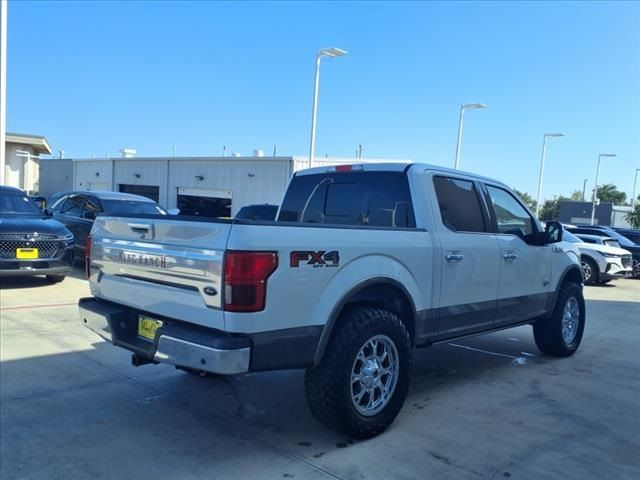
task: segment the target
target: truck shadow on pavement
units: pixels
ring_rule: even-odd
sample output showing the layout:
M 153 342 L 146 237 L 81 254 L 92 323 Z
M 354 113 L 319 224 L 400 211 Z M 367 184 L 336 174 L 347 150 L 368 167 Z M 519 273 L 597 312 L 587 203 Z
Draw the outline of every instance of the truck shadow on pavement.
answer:
M 41 329 L 2 317 L 2 361 L 0 365 L 1 431 L 1 478 L 79 478 L 113 476 L 116 467 L 120 478 L 230 478 L 232 469 L 236 478 L 361 478 L 390 478 L 375 470 L 388 454 L 390 444 L 411 442 L 406 451 L 395 451 L 393 459 L 406 471 L 446 475 L 491 476 L 495 463 L 468 465 L 460 459 L 459 448 L 494 449 L 496 445 L 469 444 L 460 437 L 461 445 L 452 445 L 445 437 L 453 430 L 465 431 L 471 421 L 490 429 L 489 438 L 509 437 L 515 429 L 533 418 L 518 405 L 524 400 L 534 406 L 536 420 L 553 435 L 560 425 L 586 434 L 598 431 L 599 418 L 589 421 L 590 409 L 584 408 L 576 426 L 565 426 L 567 419 L 558 420 L 557 412 L 564 412 L 564 392 L 555 399 L 544 393 L 544 385 L 576 374 L 590 383 L 602 381 L 603 372 L 613 373 L 594 354 L 601 340 L 588 324 L 584 344 L 574 358 L 562 359 L 545 358 L 536 349 L 528 326 L 415 351 L 415 371 L 410 393 L 395 424 L 382 436 L 359 443 L 322 427 L 312 417 L 305 402 L 302 371 L 279 371 L 228 377 L 199 377 L 164 365 L 133 368 L 126 352 L 79 332 L 66 321 Z M 591 301 L 602 312 L 612 303 L 632 313 L 638 303 Z M 360 466 L 345 461 L 345 449 L 372 460 Z M 618 448 L 638 448 L 618 442 Z M 420 454 L 407 464 L 417 448 Z M 272 469 L 268 475 L 260 470 L 268 466 Z M 497 414 L 504 416 L 501 422 L 494 420 Z M 540 415 L 549 409 L 551 417 Z

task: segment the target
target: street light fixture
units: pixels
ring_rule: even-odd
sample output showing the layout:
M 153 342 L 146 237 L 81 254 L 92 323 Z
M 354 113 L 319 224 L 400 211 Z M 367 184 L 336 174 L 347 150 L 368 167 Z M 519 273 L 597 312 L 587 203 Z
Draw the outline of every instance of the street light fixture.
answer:
M 546 153 L 547 138 L 551 138 L 556 137 L 556 138 L 566 136 L 562 133 L 545 133 L 543 137 L 543 141 L 540 166 L 539 181 L 537 198 L 536 207 L 536 218 L 540 217 L 539 216 L 540 204 L 541 200 L 543 179 L 544 165 Z
M 311 168 L 314 156 L 315 146 L 316 122 L 317 112 L 318 92 L 319 84 L 320 62 L 323 57 L 333 58 L 347 55 L 348 52 L 339 48 L 332 47 L 319 50 L 316 55 L 316 63 L 314 89 L 312 115 L 310 147 L 309 160 L 309 168 Z
M 595 211 L 599 180 L 600 166 L 601 158 L 606 157 L 616 157 L 616 154 L 599 154 L 598 159 L 597 167 L 597 171 L 595 181 L 593 192 L 592 205 L 591 220 L 590 225 L 594 225 L 595 217 Z
M 479 103 L 475 103 L 471 104 L 462 104 L 460 108 L 459 121 L 458 136 L 457 140 L 455 161 L 454 168 L 458 170 L 459 162 L 460 152 L 462 136 L 463 122 L 463 118 L 464 110 L 468 110 L 483 109 L 487 108 L 485 104 Z
M 633 189 L 631 206 L 633 210 L 634 206 L 635 208 L 636 196 L 636 187 L 638 176 L 638 172 L 640 172 L 640 168 L 636 168 L 634 180 L 634 184 Z

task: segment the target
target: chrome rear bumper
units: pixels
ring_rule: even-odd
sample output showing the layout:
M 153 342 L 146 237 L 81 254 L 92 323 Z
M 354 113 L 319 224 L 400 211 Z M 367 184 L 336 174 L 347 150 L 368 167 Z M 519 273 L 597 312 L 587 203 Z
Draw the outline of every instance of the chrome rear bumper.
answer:
M 79 313 L 83 325 L 111 343 L 126 349 L 153 362 L 166 363 L 213 373 L 227 375 L 245 373 L 249 371 L 251 352 L 248 339 L 244 343 L 241 339 L 229 337 L 219 332 L 204 334 L 200 331 L 194 332 L 183 326 L 174 326 L 168 327 L 171 334 L 163 332 L 164 326 L 159 329 L 154 343 L 137 338 L 137 323 L 138 313 L 125 307 L 89 297 L 81 299 L 79 303 Z M 227 345 L 231 348 L 222 348 L 214 344 Z

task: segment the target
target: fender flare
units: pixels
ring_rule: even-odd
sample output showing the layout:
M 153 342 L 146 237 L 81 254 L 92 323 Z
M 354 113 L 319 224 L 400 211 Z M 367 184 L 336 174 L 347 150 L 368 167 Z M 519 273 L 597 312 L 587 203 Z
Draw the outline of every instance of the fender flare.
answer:
M 400 290 L 407 301 L 409 302 L 412 318 L 406 320 L 412 321 L 413 332 L 415 332 L 418 324 L 418 316 L 414 301 L 409 292 L 399 281 L 386 277 L 373 277 L 365 280 L 352 287 L 346 294 L 341 297 L 332 310 L 330 315 L 324 327 L 314 355 L 314 366 L 319 364 L 323 357 L 332 334 L 335 325 L 342 312 L 351 299 L 366 288 L 375 285 L 383 284 L 392 286 Z M 416 334 L 414 333 L 412 340 L 412 348 L 415 343 Z
M 579 265 L 571 264 L 565 270 L 561 276 L 559 281 L 552 295 L 550 295 L 548 300 L 547 309 L 548 314 L 552 313 L 557 301 L 557 299 L 561 285 L 564 283 L 571 272 L 576 272 L 582 279 L 582 271 Z M 583 286 L 583 282 L 581 280 L 580 285 Z

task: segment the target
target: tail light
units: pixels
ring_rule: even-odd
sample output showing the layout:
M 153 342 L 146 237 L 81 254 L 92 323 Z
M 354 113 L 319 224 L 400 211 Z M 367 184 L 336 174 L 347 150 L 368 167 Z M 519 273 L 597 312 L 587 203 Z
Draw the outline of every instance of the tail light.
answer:
M 256 312 L 264 310 L 266 298 L 267 279 L 278 267 L 278 258 L 276 252 L 227 251 L 225 256 L 224 299 L 224 310 L 234 312 Z
M 87 238 L 85 252 L 85 269 L 86 277 L 88 278 L 90 277 L 90 273 L 91 253 L 92 239 L 91 235 L 88 235 Z

